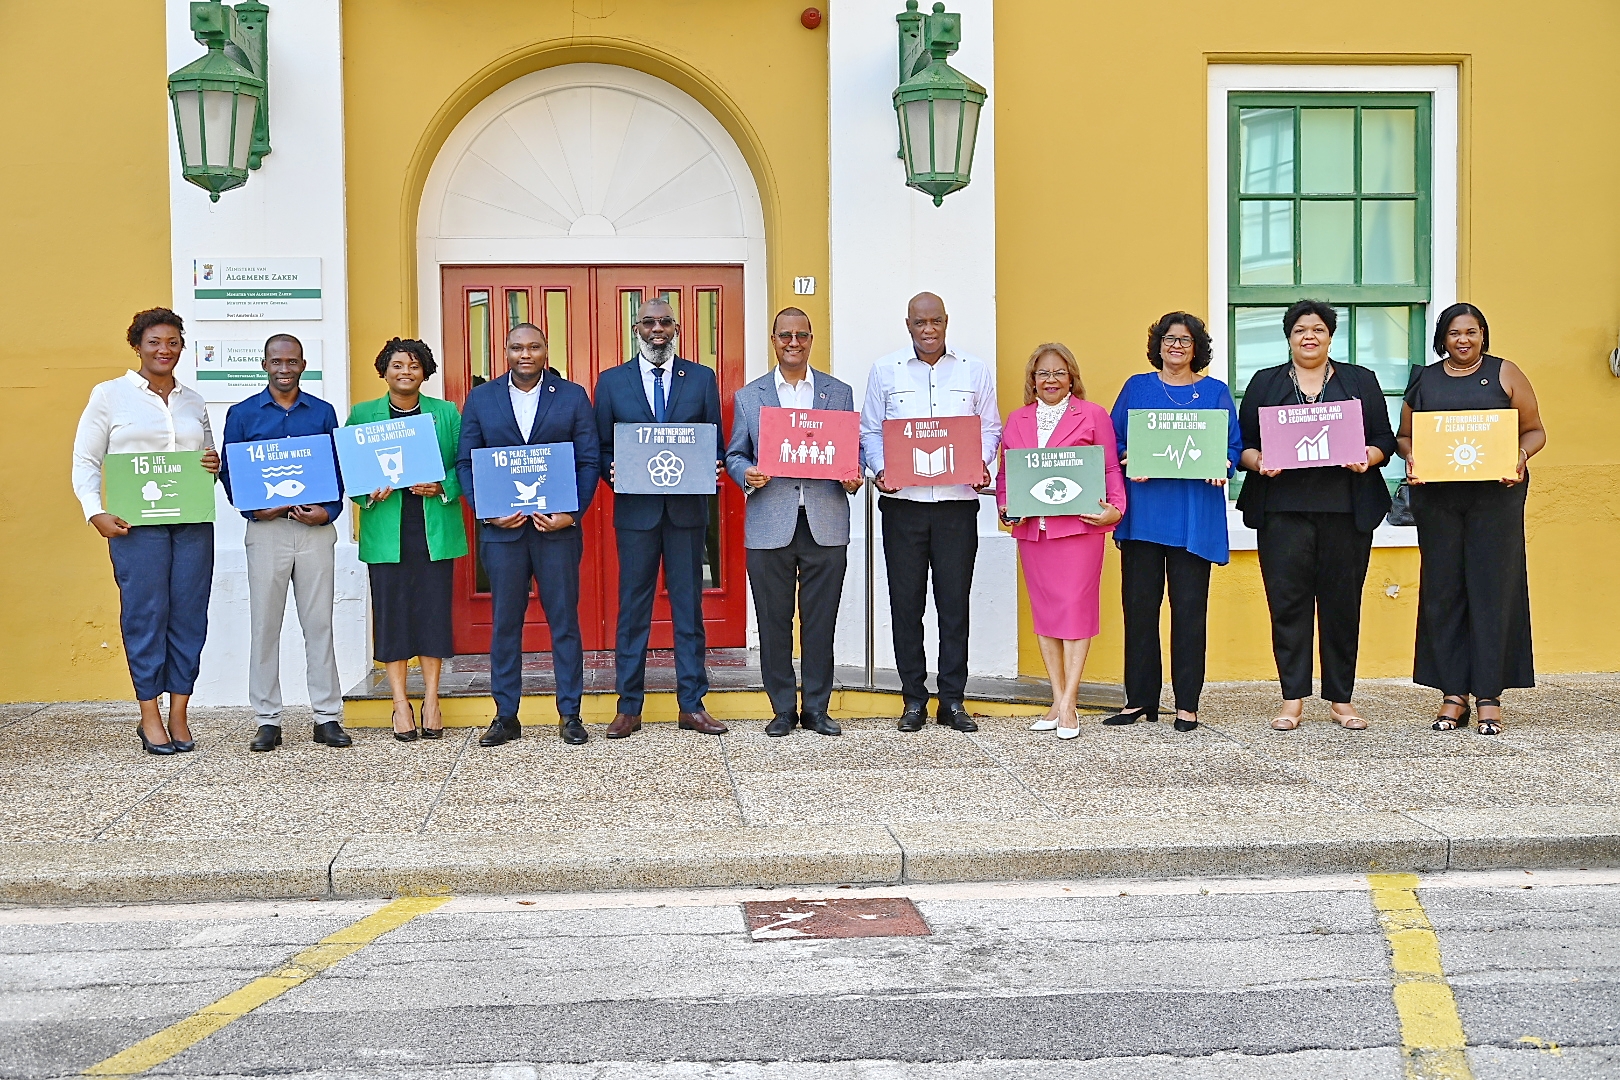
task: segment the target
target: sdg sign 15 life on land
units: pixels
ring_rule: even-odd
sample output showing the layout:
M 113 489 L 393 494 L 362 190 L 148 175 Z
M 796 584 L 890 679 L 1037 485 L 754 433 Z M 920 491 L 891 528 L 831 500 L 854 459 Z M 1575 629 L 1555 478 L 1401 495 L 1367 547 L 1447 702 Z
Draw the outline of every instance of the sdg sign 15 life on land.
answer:
M 214 479 L 201 465 L 202 451 L 170 451 L 158 453 L 108 454 L 103 461 L 104 504 L 107 512 L 133 526 L 211 522 L 215 520 Z

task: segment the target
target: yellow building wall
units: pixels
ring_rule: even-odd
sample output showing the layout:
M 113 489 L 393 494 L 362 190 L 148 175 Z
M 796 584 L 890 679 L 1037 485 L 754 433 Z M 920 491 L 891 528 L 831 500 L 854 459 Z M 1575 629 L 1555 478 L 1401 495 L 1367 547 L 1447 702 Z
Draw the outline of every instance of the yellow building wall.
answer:
M 1620 670 L 1620 641 L 1607 616 L 1620 605 L 1620 453 L 1613 435 L 1620 388 L 1604 362 L 1620 328 L 1620 146 L 1605 118 L 1620 95 L 1620 73 L 1609 56 L 1620 35 L 1620 6 L 1609 0 L 1573 0 L 1528 10 L 1502 0 L 1373 0 L 1313 14 L 1280 0 L 1196 4 L 1167 0 L 1077 8 L 1063 0 L 1026 0 L 997 7 L 995 93 L 1000 394 L 1009 407 L 1021 401 L 1022 361 L 1035 343 L 1056 338 L 1075 349 L 1092 399 L 1109 406 L 1125 377 L 1146 369 L 1145 328 L 1165 310 L 1203 311 L 1208 302 L 1206 87 L 1210 62 L 1455 63 L 1459 65 L 1461 118 L 1459 296 L 1480 306 L 1491 321 L 1493 352 L 1517 361 L 1537 389 L 1550 441 L 1534 465 L 1526 531 L 1538 670 Z M 1210 609 L 1210 679 L 1274 678 L 1267 614 L 1255 556 L 1249 551 L 1214 572 Z M 1375 550 L 1365 589 L 1359 672 L 1364 677 L 1410 676 L 1418 574 L 1416 549 Z M 1111 552 L 1105 568 L 1102 627 L 1087 680 L 1116 682 L 1122 675 L 1117 557 Z M 1021 620 L 1020 667 L 1029 674 L 1044 674 L 1026 610 Z
M 770 310 L 793 303 L 808 311 L 818 328 L 827 324 L 827 289 L 799 298 L 791 293 L 795 274 L 828 279 L 827 201 L 828 181 L 826 29 L 807 30 L 798 23 L 803 6 L 771 0 L 691 0 L 675 7 L 652 0 L 539 4 L 531 0 L 484 0 L 462 4 L 401 4 L 388 0 L 348 0 L 344 5 L 346 141 L 352 368 L 357 398 L 376 382 L 369 357 L 391 335 L 415 335 L 418 323 L 414 241 L 419 195 L 434 156 L 459 119 L 496 88 L 534 70 L 575 62 L 616 63 L 660 77 L 699 100 L 729 130 L 754 173 L 765 211 Z
M 94 1 L 77 14 L 98 40 L 117 47 L 97 49 L 64 77 L 63 9 L 55 4 L 0 3 L 0 39 L 6 46 L 0 81 L 0 326 L 0 391 L 7 399 L 8 419 L 0 428 L 0 458 L 10 463 L 0 515 L 0 701 L 127 698 L 131 690 L 118 627 L 118 602 L 105 543 L 86 523 L 70 487 L 70 452 L 77 420 L 93 385 L 135 365 L 124 334 L 134 311 L 170 302 L 167 99 L 162 0 Z

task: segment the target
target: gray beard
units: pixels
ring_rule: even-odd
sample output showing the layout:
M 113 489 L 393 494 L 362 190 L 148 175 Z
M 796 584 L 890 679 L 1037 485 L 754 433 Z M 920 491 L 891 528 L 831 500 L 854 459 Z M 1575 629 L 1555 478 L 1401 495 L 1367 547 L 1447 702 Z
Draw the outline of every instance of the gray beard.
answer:
M 676 343 L 672 341 L 662 346 L 655 346 L 646 342 L 641 343 L 641 355 L 655 366 L 663 366 L 669 363 L 676 355 Z

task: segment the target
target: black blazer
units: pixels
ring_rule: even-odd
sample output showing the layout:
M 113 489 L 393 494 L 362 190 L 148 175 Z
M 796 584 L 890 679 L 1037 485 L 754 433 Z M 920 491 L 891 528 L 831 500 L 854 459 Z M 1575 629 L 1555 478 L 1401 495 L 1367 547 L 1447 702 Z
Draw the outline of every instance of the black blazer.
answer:
M 655 419 L 643 386 L 639 356 L 602 371 L 596 385 L 595 417 L 599 441 L 600 477 L 608 482 L 614 459 L 614 424 L 619 423 L 651 423 Z M 722 460 L 726 446 L 721 423 L 721 405 L 715 373 L 707 367 L 678 357 L 673 359 L 666 404 L 666 423 L 710 423 L 717 427 L 717 461 Z M 657 528 L 666 508 L 672 523 L 680 527 L 706 527 L 709 521 L 709 495 L 615 494 L 613 512 L 615 528 L 642 530 Z
M 471 454 L 474 449 L 571 442 L 574 449 L 576 481 L 580 509 L 573 514 L 576 523 L 582 520 L 596 491 L 599 473 L 599 447 L 590 400 L 583 387 L 546 368 L 536 414 L 529 438 L 525 440 L 518 427 L 510 397 L 510 373 L 471 389 L 464 406 L 456 469 L 469 506 L 476 506 Z M 524 535 L 522 529 L 505 529 L 480 522 L 480 538 L 490 542 L 512 542 Z
M 1361 399 L 1366 445 L 1380 449 L 1387 463 L 1396 456 L 1395 436 L 1389 422 L 1386 403 L 1376 373 L 1366 368 L 1335 362 L 1335 374 L 1328 384 L 1321 401 L 1341 401 L 1353 398 Z M 1260 449 L 1260 410 L 1265 407 L 1295 403 L 1294 385 L 1289 373 L 1291 362 L 1257 371 L 1248 383 L 1240 406 L 1239 421 L 1244 449 Z M 1391 506 L 1391 498 L 1382 476 L 1382 465 L 1352 476 L 1351 492 L 1354 522 L 1358 531 L 1370 532 L 1380 524 Z M 1249 470 L 1236 504 L 1247 527 L 1258 530 L 1264 519 L 1271 478 Z

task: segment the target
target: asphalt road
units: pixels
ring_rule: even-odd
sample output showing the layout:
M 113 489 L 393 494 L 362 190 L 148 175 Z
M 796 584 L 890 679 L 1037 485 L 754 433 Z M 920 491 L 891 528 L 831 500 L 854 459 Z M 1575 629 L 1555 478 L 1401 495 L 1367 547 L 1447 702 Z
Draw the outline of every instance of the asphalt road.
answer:
M 148 1075 L 517 1080 L 884 1080 L 1400 1078 L 1402 1023 L 1392 997 L 1391 952 L 1363 879 L 1264 881 L 1054 883 L 863 890 L 743 891 L 457 898 L 390 931 L 299 984 L 156 1065 Z M 294 955 L 376 911 L 381 903 L 307 901 L 138 908 L 0 909 L 0 1077 L 73 1076 L 287 964 Z M 1620 872 L 1443 874 L 1425 878 L 1417 893 L 1438 936 L 1442 962 L 1468 1042 L 1467 1060 L 1475 1078 L 1620 1076 Z M 793 896 L 912 896 L 932 932 L 930 936 L 752 940 L 739 901 Z

